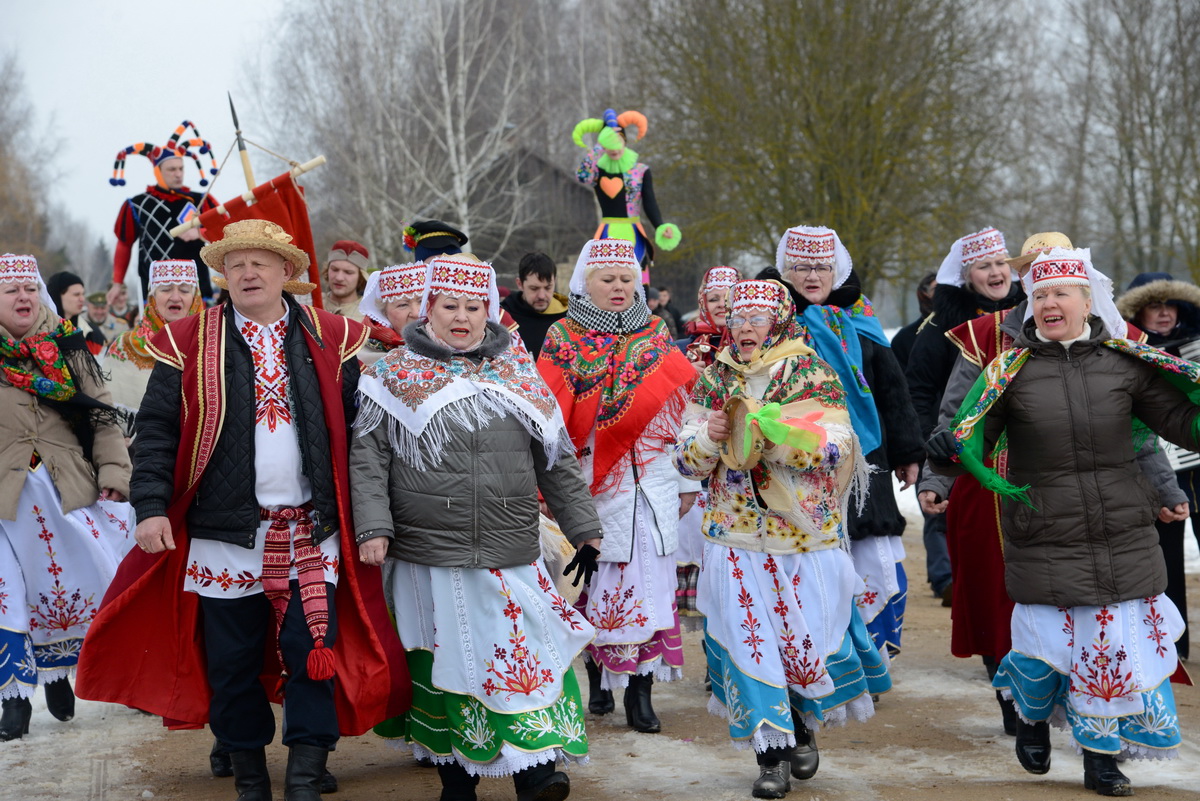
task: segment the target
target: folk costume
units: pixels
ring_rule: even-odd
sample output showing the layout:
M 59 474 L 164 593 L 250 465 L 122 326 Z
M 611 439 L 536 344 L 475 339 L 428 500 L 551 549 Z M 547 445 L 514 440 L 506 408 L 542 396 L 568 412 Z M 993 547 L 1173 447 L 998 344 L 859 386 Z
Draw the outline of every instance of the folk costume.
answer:
M 1055 248 L 1035 259 L 1023 281 L 1031 299 L 1039 289 L 1066 286 L 1090 287 L 1093 313 L 1077 339 L 1048 341 L 1027 316 L 1020 337 L 988 366 L 964 401 L 952 429 L 934 439 L 952 443 L 958 461 L 986 487 L 1004 497 L 1005 586 L 1016 603 L 1012 620 L 1013 648 L 1001 663 L 992 685 L 1014 699 L 1018 708 L 1017 754 L 1027 771 L 1044 774 L 1051 761 L 1047 722 L 1070 730 L 1076 747 L 1084 751 L 1085 786 L 1109 795 L 1131 795 L 1129 782 L 1112 757 L 1156 758 L 1173 758 L 1181 741 L 1169 679 L 1179 664 L 1174 644 L 1183 623 L 1173 603 L 1165 596 L 1166 570 L 1151 525 L 1160 497 L 1140 473 L 1129 474 L 1136 442 L 1151 430 L 1191 450 L 1200 445 L 1200 367 L 1123 337 L 1127 327 L 1112 301 L 1111 281 L 1092 267 L 1089 251 Z M 1008 444 L 1006 477 L 985 464 L 984 456 L 1003 434 Z M 931 458 L 944 453 L 930 441 Z
M 132 513 L 128 503 L 99 499 L 103 489 L 129 494 L 130 462 L 103 379 L 79 332 L 57 315 L 33 257 L 7 254 L 0 258 L 0 284 L 37 284 L 41 297 L 32 310 L 32 326 L 19 338 L 0 325 L 0 400 L 4 413 L 0 426 L 0 636 L 0 697 L 3 701 L 0 740 L 16 739 L 28 732 L 32 695 L 39 684 L 45 687 L 48 708 L 59 720 L 70 720 L 75 706 L 69 679 L 78 665 L 81 645 L 119 563 L 132 541 Z
M 419 303 L 425 284 L 427 266 L 422 262 L 390 265 L 369 275 L 359 305 L 359 312 L 369 334 L 367 345 L 358 356 L 364 365 L 371 365 L 388 352 L 403 344 L 402 333 L 394 329 L 387 315 L 387 307 L 390 302 L 405 299 L 412 303 Z
M 230 749 L 238 790 L 269 793 L 264 747 L 274 738 L 274 718 L 267 701 L 284 699 L 284 744 L 289 747 L 288 786 L 309 789 L 323 775 L 326 758 L 341 734 L 357 735 L 408 705 L 409 690 L 403 654 L 386 614 L 378 571 L 356 560 L 347 471 L 347 440 L 358 370 L 355 354 L 367 336 L 360 324 L 295 302 L 288 292 L 308 293 L 314 285 L 295 280 L 284 283 L 283 317 L 265 326 L 243 317 L 232 304 L 223 304 L 164 327 L 147 345 L 157 362 L 138 416 L 133 502 L 140 520 L 166 515 L 177 547 L 163 554 L 133 552 L 123 564 L 86 647 L 86 697 L 129 705 L 161 715 L 172 728 L 196 728 L 208 721 L 216 737 Z M 303 271 L 309 259 L 279 226 L 260 219 L 227 224 L 223 239 L 206 247 L 202 254 L 209 266 L 221 273 L 227 252 L 250 248 L 269 248 Z M 147 644 L 145 631 L 169 632 Z M 171 681 L 145 681 L 146 676 L 171 677 Z
M 868 588 L 857 603 L 876 644 L 895 655 L 900 651 L 907 582 L 903 561 L 905 553 L 901 537 L 906 523 L 898 510 L 891 485 L 891 471 L 900 466 L 921 462 L 925 455 L 916 417 L 901 369 L 867 297 L 863 296 L 848 253 L 835 231 L 824 227 L 797 226 L 785 232 L 777 248 L 776 270 L 760 273 L 759 278 L 784 276 L 798 265 L 827 264 L 834 266 L 832 292 L 823 304 L 813 304 L 792 289 L 803 342 L 834 369 L 844 389 L 852 424 L 868 462 L 873 466 L 869 493 L 863 509 L 852 512 L 848 521 L 852 557 Z
M 1018 280 L 1013 280 L 1006 295 L 997 301 L 976 292 L 969 278 L 975 263 L 991 264 L 1008 256 L 1004 235 L 992 227 L 955 240 L 937 273 L 933 299 L 933 312 L 919 330 L 907 361 L 906 378 L 923 437 L 928 438 L 936 425 L 941 398 L 959 352 L 947 335 L 950 330 L 971 319 L 1013 307 L 1025 297 Z M 952 605 L 953 563 L 948 552 L 947 518 L 944 514 L 923 516 L 927 579 L 934 595 L 944 598 L 943 605 Z
M 556 402 L 527 353 L 510 347 L 510 335 L 499 323 L 499 300 L 492 266 L 459 256 L 431 257 L 423 284 L 421 319 L 405 328 L 403 344 L 366 369 L 359 382 L 360 407 L 351 448 L 352 489 L 359 543 L 385 536 L 394 570 L 387 588 L 415 682 L 414 704 L 407 717 L 376 727 L 380 735 L 406 739 L 417 757 L 438 763 L 446 793 L 460 789 L 473 797 L 477 778 L 513 775 L 520 798 L 529 789 L 568 781 L 553 770 L 557 762 L 586 761 L 588 748 L 582 705 L 571 663 L 595 634 L 592 627 L 559 592 L 540 555 L 538 499 L 539 491 L 574 545 L 602 534 Z M 483 302 L 489 314 L 481 338 L 462 351 L 442 341 L 428 321 L 431 303 L 443 296 Z
M 650 168 L 638 160 L 638 154 L 627 146 L 627 128 L 632 125 L 638 132 L 635 142 L 645 137 L 648 119 L 642 113 L 630 110 L 619 114 L 608 108 L 601 119 L 585 119 L 577 124 L 572 134 L 573 142 L 587 151 L 577 171 L 578 182 L 592 187 L 600 207 L 602 219 L 593 239 L 622 239 L 633 243 L 636 257 L 642 268 L 642 284 L 649 284 L 649 268 L 653 261 L 655 246 L 668 251 L 677 247 L 681 239 L 681 233 L 676 225 L 664 222 L 656 201 Z M 654 244 L 650 242 L 640 216 L 642 210 L 654 228 Z M 583 137 L 587 134 L 595 134 L 597 143 L 589 148 Z
M 1126 291 L 1117 301 L 1117 309 L 1127 321 L 1136 322 L 1143 311 L 1153 304 L 1164 304 L 1175 308 L 1175 326 L 1163 333 L 1145 330 L 1147 343 L 1175 356 L 1195 361 L 1200 357 L 1200 287 L 1185 280 L 1177 280 L 1167 273 L 1141 273 L 1131 281 Z M 1189 657 L 1189 640 L 1185 567 L 1185 520 L 1165 522 L 1156 519 L 1155 525 L 1166 564 L 1168 577 L 1166 593 L 1180 611 L 1186 629 L 1176 644 L 1181 660 Z M 1200 497 L 1200 470 L 1192 453 L 1180 453 L 1176 448 L 1171 459 L 1177 485 L 1182 494 L 1164 500 L 1163 505 L 1170 508 L 1181 502 L 1188 502 L 1193 533 L 1200 543 Z M 1163 451 L 1169 450 L 1166 443 L 1160 443 Z
M 160 164 L 171 158 L 191 158 L 200 172 L 199 186 L 204 187 L 209 183 L 199 156 L 208 155 L 211 162 L 208 173 L 215 176 L 218 171 L 211 144 L 202 138 L 192 122 L 185 120 L 178 125 L 165 146 L 139 143 L 124 148 L 117 153 L 112 178 L 108 179 L 112 186 L 124 186 L 126 158 L 131 155 L 140 155 L 149 159 L 154 167 L 156 183 L 148 186 L 145 191 L 128 199 L 123 203 L 113 228 L 118 241 L 114 251 L 113 283 L 124 283 L 134 243 L 138 244 L 138 272 L 143 297 L 147 297 L 151 263 L 156 260 L 183 259 L 200 263 L 200 251 L 204 244 L 201 239 L 187 240 L 172 238 L 168 231 L 194 216 L 216 208 L 218 204 L 213 196 L 191 191 L 187 186 L 172 190 L 166 186 L 160 171 Z M 203 298 L 211 298 L 213 293 L 208 271 L 202 268 L 197 274 Z M 192 138 L 182 138 L 189 128 L 196 135 Z
M 890 689 L 886 658 L 870 639 L 855 602 L 865 589 L 847 550 L 845 523 L 853 488 L 863 493 L 868 469 L 851 424 L 844 390 L 834 371 L 804 344 L 787 288 L 775 281 L 745 280 L 734 285 L 730 293 L 730 316 L 764 315 L 773 320 L 769 335 L 750 355 L 727 346 L 704 371 L 694 391 L 675 450 L 676 465 L 685 476 L 709 479 L 709 501 L 704 520 L 704 563 L 699 586 L 699 610 L 707 616 L 705 642 L 712 687 L 709 711 L 726 719 L 735 747 L 753 748 L 764 771 L 754 795 L 769 798 L 768 789 L 787 790 L 790 758 L 792 775 L 807 780 L 817 771 L 814 728 L 873 716 L 872 696 Z M 735 398 L 766 404 L 756 424 L 771 439 L 752 453 L 730 453 L 739 443 L 718 444 L 708 436 L 710 412 L 729 411 Z
M 677 583 L 674 554 L 678 545 L 679 494 L 697 491 L 700 486 L 679 476 L 669 456 L 696 370 L 668 337 L 664 321 L 650 314 L 639 285 L 629 309 L 620 312 L 600 310 L 588 296 L 587 277 L 598 269 L 615 268 L 636 273 L 640 270 L 631 242 L 603 238 L 585 243 L 571 278 L 568 316 L 550 328 L 537 367 L 558 401 L 606 535 L 598 569 L 578 602 L 597 633 L 587 657 L 593 712 L 612 712 L 611 689 L 624 686 L 627 723 L 642 731 L 658 731 L 661 726 L 650 705 L 651 682 L 681 679 L 683 659 L 675 597 Z
M 192 287 L 195 291 L 188 314 L 198 314 L 205 307 L 200 293 L 197 268 L 195 262 L 188 260 L 165 260 L 152 262 L 150 269 L 149 294 L 144 312 L 136 328 L 124 333 L 108 345 L 102 365 L 109 374 L 109 385 L 114 404 L 124 417 L 126 434 L 132 435 L 134 418 L 144 395 L 156 360 L 149 350 L 149 340 L 166 325 L 155 297 L 155 290 L 159 287 L 175 284 Z
M 676 552 L 678 585 L 676 593 L 676 602 L 684 629 L 695 630 L 703 626 L 703 615 L 697 610 L 696 595 L 704 544 L 702 525 L 707 503 L 707 488 L 697 495 L 697 501 L 679 521 L 679 547 Z M 708 269 L 702 280 L 698 292 L 698 316 L 687 324 L 686 332 L 689 340 L 684 347 L 687 356 L 700 371 L 713 364 L 727 337 L 727 329 L 723 321 L 719 322 L 709 311 L 706 299 L 711 292 L 727 292 L 741 277 L 733 267 L 719 266 Z

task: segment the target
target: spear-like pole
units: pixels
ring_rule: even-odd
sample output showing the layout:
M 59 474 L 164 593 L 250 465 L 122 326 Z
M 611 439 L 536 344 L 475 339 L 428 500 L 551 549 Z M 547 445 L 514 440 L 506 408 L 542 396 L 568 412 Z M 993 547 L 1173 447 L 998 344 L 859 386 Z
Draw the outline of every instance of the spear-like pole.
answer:
M 245 177 L 247 188 L 252 191 L 256 186 L 245 142 L 243 138 L 235 107 L 232 100 L 231 93 L 227 92 L 234 126 L 237 145 Z

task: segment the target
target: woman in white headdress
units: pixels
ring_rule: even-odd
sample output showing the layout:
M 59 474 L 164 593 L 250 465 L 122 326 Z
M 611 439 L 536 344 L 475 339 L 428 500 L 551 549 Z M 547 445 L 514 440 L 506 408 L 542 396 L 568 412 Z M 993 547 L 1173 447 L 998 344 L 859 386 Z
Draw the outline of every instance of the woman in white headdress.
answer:
M 579 549 L 569 568 L 579 572 L 576 581 L 594 571 L 602 534 L 556 404 L 527 351 L 511 348 L 510 334 L 499 323 L 499 301 L 493 268 L 463 253 L 429 259 L 418 320 L 402 330 L 405 344 L 364 370 L 359 384 L 361 404 L 350 454 L 351 483 L 360 556 L 368 564 L 395 563 L 388 589 L 414 684 L 413 706 L 406 716 L 375 729 L 384 736 L 405 737 L 418 758 L 436 762 L 443 784 L 442 799 L 474 799 L 479 777 L 513 776 L 519 801 L 567 797 L 570 781 L 554 765 L 587 759 L 582 706 L 571 663 L 594 635 L 593 629 L 558 591 L 540 556 L 538 493 L 556 516 L 564 535 Z
M 1006 587 L 1013 600 L 1012 649 L 1001 662 L 992 685 L 1014 700 L 1018 710 L 1016 756 L 1027 772 L 1045 774 L 1051 763 L 1048 723 L 1068 729 L 1083 758 L 1085 787 L 1107 796 L 1132 796 L 1132 782 L 1119 770 L 1116 758 L 1174 758 L 1182 740 L 1169 680 L 1179 666 L 1174 642 L 1183 628 L 1177 609 L 1165 594 L 1166 570 L 1152 524 L 1160 505 L 1157 492 L 1134 465 L 1134 450 L 1151 430 L 1191 451 L 1200 446 L 1200 366 L 1124 338 L 1128 328 L 1113 303 L 1111 281 L 1092 267 L 1089 251 L 1056 248 L 1037 257 L 1023 279 L 1030 300 L 1021 336 L 990 363 L 969 394 L 949 430 L 933 435 L 928 448 L 935 468 L 950 472 L 963 468 L 1004 499 L 1003 524 Z M 1008 440 L 1007 472 L 1003 477 L 983 461 L 1002 435 Z
M 69 679 L 76 669 L 83 638 L 129 544 L 131 510 L 126 502 L 132 466 L 104 382 L 81 334 L 57 314 L 33 257 L 7 254 L 0 258 L 0 423 L 0 697 L 3 701 L 0 740 L 18 739 L 28 732 L 32 710 L 30 699 L 39 685 L 45 687 L 47 708 L 56 719 L 69 721 L 74 715 L 75 698 Z
M 359 306 L 359 310 L 370 333 L 367 345 L 358 357 L 366 366 L 379 360 L 386 353 L 404 343 L 402 332 L 407 325 L 418 320 L 422 292 L 424 288 L 427 268 L 425 262 L 391 265 L 369 275 Z

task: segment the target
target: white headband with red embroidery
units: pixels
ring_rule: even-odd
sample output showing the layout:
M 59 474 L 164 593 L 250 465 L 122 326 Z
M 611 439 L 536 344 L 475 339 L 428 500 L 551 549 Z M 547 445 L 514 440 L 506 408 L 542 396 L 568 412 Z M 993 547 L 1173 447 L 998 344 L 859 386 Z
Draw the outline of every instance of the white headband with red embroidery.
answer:
M 1091 292 L 1092 314 L 1100 318 L 1110 338 L 1127 339 L 1128 326 L 1117 309 L 1113 297 L 1113 283 L 1108 277 L 1094 268 L 1088 248 L 1074 249 L 1056 247 L 1037 256 L 1022 280 L 1026 293 L 1031 299 L 1027 306 L 1025 316 L 1026 321 L 1032 316 L 1034 304 L 1034 293 L 1037 289 L 1056 286 L 1089 286 Z
M 404 297 L 419 298 L 423 292 L 427 270 L 427 264 L 420 262 L 403 264 L 390 265 L 369 275 L 359 306 L 359 311 L 381 325 L 391 327 L 386 315 L 384 307 L 388 301 Z
M 479 300 L 487 304 L 488 320 L 499 322 L 500 302 L 495 272 L 491 265 L 477 260 L 468 254 L 455 254 L 430 258 L 426 265 L 425 287 L 423 291 L 420 312 L 421 319 L 428 319 L 430 299 L 436 295 Z
M 194 260 L 159 260 L 151 262 L 148 289 L 152 292 L 156 287 L 164 285 L 190 285 L 195 287 L 199 286 L 197 266 Z
M 833 290 L 841 287 L 849 277 L 852 267 L 852 261 L 847 250 L 834 230 L 823 226 L 794 226 L 783 233 L 777 248 L 776 267 L 781 276 L 786 276 L 788 269 L 800 264 L 831 264 L 834 269 Z
M 936 279 L 937 283 L 960 287 L 965 286 L 967 269 L 973 262 L 991 258 L 1008 258 L 1008 253 L 1003 234 L 994 228 L 989 227 L 956 240 L 939 268 Z
M 7 253 L 0 257 L 0 283 L 34 283 L 38 286 L 41 303 L 53 311 L 56 306 L 40 273 L 36 259 L 31 255 L 22 255 Z

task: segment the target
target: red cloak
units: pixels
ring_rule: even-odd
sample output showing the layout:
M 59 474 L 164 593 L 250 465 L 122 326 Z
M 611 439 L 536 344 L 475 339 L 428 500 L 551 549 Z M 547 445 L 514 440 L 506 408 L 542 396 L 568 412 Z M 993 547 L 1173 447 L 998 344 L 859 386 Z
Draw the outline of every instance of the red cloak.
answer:
M 182 590 L 188 554 L 186 513 L 220 432 L 224 409 L 223 353 L 225 318 L 223 305 L 183 319 L 159 331 L 147 344 L 154 357 L 183 372 L 180 451 L 176 464 L 174 494 L 168 509 L 176 550 L 154 555 L 134 548 L 123 561 L 86 636 L 79 663 L 76 692 L 81 698 L 118 703 L 160 715 L 169 728 L 198 728 L 207 723 L 211 693 L 207 682 L 198 595 Z M 302 327 L 317 372 L 334 469 L 343 559 L 335 596 L 339 632 L 335 647 L 335 701 L 341 734 L 360 735 L 376 724 L 406 711 L 411 701 L 411 686 L 403 648 L 386 611 L 380 568 L 364 565 L 356 557 L 348 480 L 348 448 L 341 392 L 343 362 L 354 355 L 366 340 L 367 331 L 357 322 L 309 307 L 301 307 L 317 335 Z M 280 670 L 273 643 L 267 644 L 262 679 L 272 701 L 281 701 L 276 691 Z

